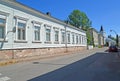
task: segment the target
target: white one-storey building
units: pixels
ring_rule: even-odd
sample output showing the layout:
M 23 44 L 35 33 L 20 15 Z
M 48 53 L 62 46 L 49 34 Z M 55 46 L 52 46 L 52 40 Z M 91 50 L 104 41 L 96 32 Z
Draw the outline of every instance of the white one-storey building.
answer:
M 67 51 L 77 51 L 81 50 L 86 49 L 87 44 L 86 37 L 86 32 L 85 32 L 82 30 L 65 23 L 62 21 L 58 19 L 51 17 L 48 12 L 48 14 L 44 14 L 36 10 L 22 4 L 14 0 L 0 0 L 0 47 L 1 51 L 0 52 L 0 56 L 4 56 L 0 58 L 0 59 L 5 58 L 15 58 L 28 56 L 41 55 L 57 54 L 60 53 L 65 52 L 65 51 L 67 47 Z M 3 55 L 6 54 L 5 56 Z

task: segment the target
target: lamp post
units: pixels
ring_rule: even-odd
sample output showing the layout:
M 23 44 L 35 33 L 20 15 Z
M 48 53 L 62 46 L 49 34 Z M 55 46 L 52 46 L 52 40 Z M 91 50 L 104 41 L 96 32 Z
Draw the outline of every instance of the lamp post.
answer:
M 110 30 L 110 32 L 114 32 L 116 35 L 116 44 L 118 47 L 118 41 L 119 43 L 118 38 L 118 33 L 117 35 L 116 31 L 112 30 Z

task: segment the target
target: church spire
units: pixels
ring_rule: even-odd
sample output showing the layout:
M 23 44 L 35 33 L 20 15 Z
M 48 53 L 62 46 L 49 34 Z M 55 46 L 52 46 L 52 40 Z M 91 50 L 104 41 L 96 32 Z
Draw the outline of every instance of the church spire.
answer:
M 101 26 L 100 32 L 101 32 L 105 31 L 103 30 L 103 26 Z

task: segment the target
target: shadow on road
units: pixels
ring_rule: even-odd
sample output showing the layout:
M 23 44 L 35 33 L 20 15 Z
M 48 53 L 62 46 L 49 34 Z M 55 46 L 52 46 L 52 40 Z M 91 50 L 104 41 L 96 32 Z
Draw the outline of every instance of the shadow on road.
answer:
M 57 63 L 59 64 L 47 63 L 43 63 L 41 64 L 57 65 L 67 65 L 63 67 L 53 71 L 37 77 L 33 78 L 27 81 L 120 81 L 120 78 L 118 78 L 118 74 L 111 72 L 109 68 L 109 64 L 111 63 L 109 63 L 113 55 L 114 54 L 110 54 L 106 52 L 100 52 L 102 53 L 97 53 L 92 55 L 88 57 L 73 63 L 68 65 L 66 64 L 61 64 Z M 35 62 L 34 64 L 40 64 L 36 62 Z M 115 76 L 114 78 L 113 73 Z M 112 75 L 112 79 L 111 77 Z

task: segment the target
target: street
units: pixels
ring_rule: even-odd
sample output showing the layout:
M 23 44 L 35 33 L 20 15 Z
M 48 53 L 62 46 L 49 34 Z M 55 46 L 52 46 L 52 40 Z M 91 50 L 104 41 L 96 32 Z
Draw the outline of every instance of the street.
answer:
M 27 62 L 23 62 L 11 65 L 0 67 L 0 81 L 120 81 L 120 58 L 117 53 L 110 53 L 106 52 L 106 48 L 96 48 L 98 49 L 84 51 L 79 53 L 73 54 L 57 57 L 47 59 L 37 60 Z

